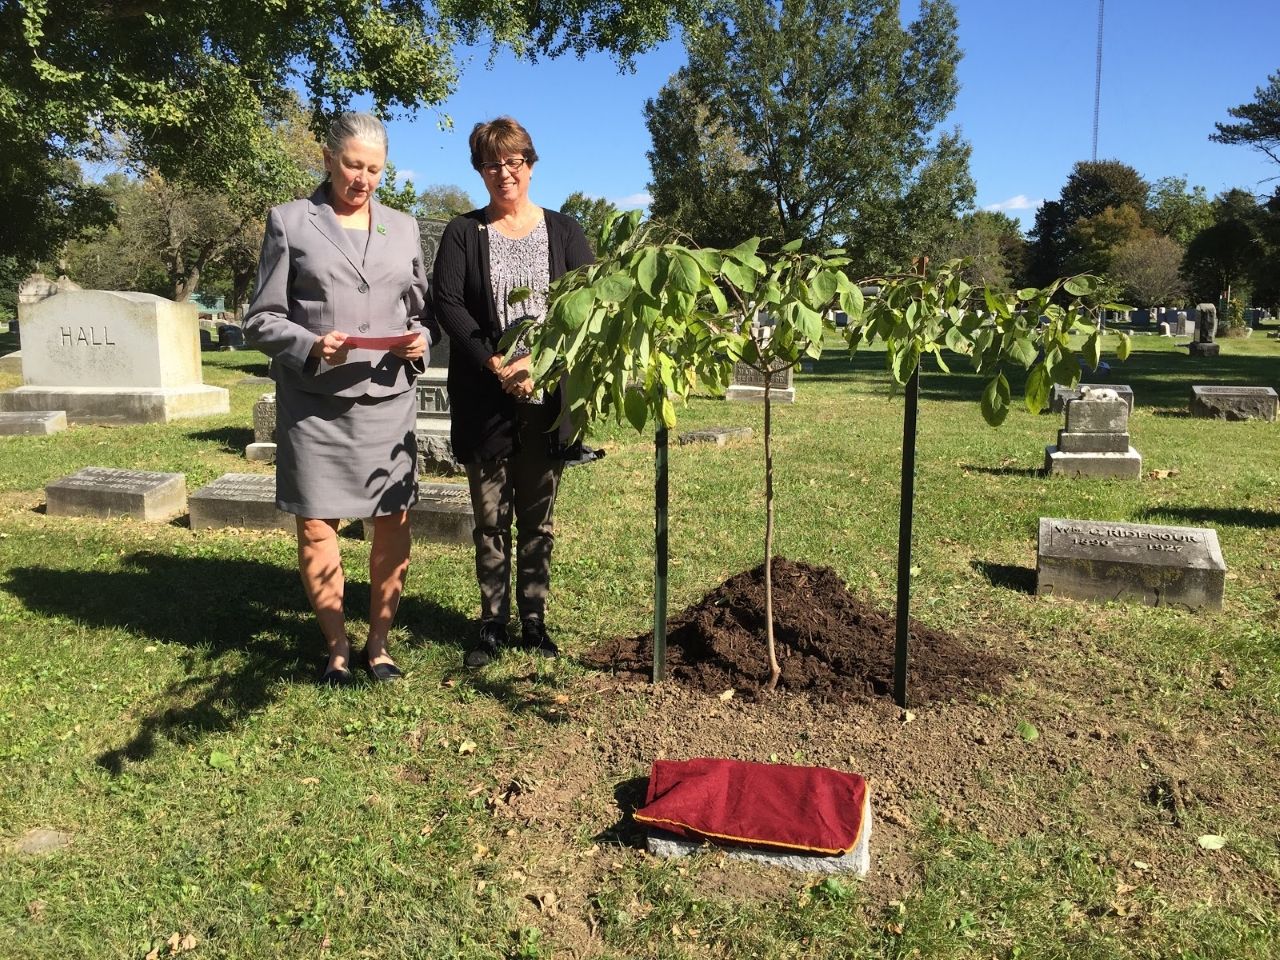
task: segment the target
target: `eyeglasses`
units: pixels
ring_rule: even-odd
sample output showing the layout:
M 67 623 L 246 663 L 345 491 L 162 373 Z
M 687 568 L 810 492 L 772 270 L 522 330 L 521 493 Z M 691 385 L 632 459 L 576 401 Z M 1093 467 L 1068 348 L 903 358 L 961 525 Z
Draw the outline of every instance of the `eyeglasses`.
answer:
M 503 161 L 482 163 L 479 167 L 480 171 L 485 174 L 495 175 L 500 173 L 504 167 L 509 171 L 513 173 L 517 172 L 526 164 L 527 160 L 523 157 L 514 157 Z

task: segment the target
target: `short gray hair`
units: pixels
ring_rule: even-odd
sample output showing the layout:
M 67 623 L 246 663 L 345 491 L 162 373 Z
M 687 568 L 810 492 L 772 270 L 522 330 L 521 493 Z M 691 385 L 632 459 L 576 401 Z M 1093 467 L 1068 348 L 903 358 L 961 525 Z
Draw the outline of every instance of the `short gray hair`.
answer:
M 353 139 L 382 148 L 385 154 L 388 148 L 388 139 L 385 127 L 380 119 L 371 113 L 348 111 L 339 114 L 333 119 L 329 127 L 325 145 L 330 154 L 336 154 L 340 152 L 347 141 Z

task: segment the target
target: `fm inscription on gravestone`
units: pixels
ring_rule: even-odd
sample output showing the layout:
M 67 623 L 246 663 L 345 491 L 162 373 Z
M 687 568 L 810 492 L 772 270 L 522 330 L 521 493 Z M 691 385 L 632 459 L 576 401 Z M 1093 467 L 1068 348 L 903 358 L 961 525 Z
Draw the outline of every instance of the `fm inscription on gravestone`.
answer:
M 1155 606 L 1180 606 L 1190 609 L 1221 609 L 1226 569 L 1215 531 L 1210 529 L 1049 518 L 1040 518 L 1039 532 L 1037 593 L 1103 601 L 1129 599 Z

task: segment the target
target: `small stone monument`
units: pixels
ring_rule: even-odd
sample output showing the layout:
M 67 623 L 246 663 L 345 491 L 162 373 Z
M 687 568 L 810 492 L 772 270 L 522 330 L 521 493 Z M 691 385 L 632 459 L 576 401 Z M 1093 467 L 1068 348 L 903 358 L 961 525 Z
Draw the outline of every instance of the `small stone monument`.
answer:
M 1158 334 L 1159 336 L 1168 338 L 1173 336 L 1169 323 L 1165 322 L 1158 323 Z
M 1215 340 L 1218 322 L 1216 305 L 1209 303 L 1200 303 L 1196 307 L 1198 318 L 1196 333 L 1196 339 L 1189 344 L 1190 356 L 1215 357 L 1220 354 L 1220 346 Z
M 253 529 L 282 529 L 292 531 L 296 529 L 296 522 L 293 516 L 278 509 L 276 505 L 275 478 L 270 474 L 228 473 L 191 494 L 188 505 L 192 530 L 216 529 L 229 527 Z
M 1075 387 L 1070 387 L 1063 385 L 1054 385 L 1051 392 L 1049 408 L 1051 412 L 1060 413 L 1064 411 L 1067 401 L 1081 398 L 1085 390 L 1097 390 L 1108 389 L 1114 391 L 1121 399 L 1125 400 L 1131 415 L 1133 410 L 1134 403 L 1132 387 L 1125 385 L 1109 385 L 1080 383 Z
M 678 437 L 678 445 L 703 444 L 713 444 L 717 446 L 724 446 L 731 440 L 750 439 L 754 433 L 751 427 L 734 427 L 712 426 L 682 433 Z
M 243 349 L 245 344 L 243 331 L 241 327 L 233 324 L 222 324 L 217 327 L 219 351 L 234 351 Z
M 765 393 L 765 378 L 761 373 L 745 363 L 735 363 L 732 383 L 726 390 L 725 399 L 733 401 L 763 401 Z M 792 367 L 771 374 L 769 378 L 770 387 L 769 394 L 771 402 L 788 403 L 795 403 L 795 392 Z
M 1040 518 L 1037 559 L 1037 594 L 1101 601 L 1128 599 L 1154 606 L 1179 606 L 1192 610 L 1222 608 L 1226 569 L 1215 531 L 1209 529 L 1050 518 Z
M 230 411 L 228 390 L 203 384 L 195 304 L 175 302 L 146 293 L 71 290 L 40 301 L 18 306 L 22 317 L 23 386 L 0 394 L 0 411 L 63 410 L 71 422 L 158 423 Z
M 1278 395 L 1275 389 L 1268 387 L 1197 385 L 1192 387 L 1189 408 L 1193 417 L 1237 421 L 1259 419 L 1274 422 L 1277 418 Z
M 34 411 L 19 413 L 0 413 L 0 435 L 50 435 L 67 429 L 66 415 L 64 411 Z
M 165 522 L 185 512 L 187 505 L 186 477 L 180 473 L 167 473 L 96 467 L 86 467 L 74 474 L 55 480 L 46 486 L 47 513 L 52 516 L 84 516 L 106 518 L 123 516 L 146 521 Z
M 275 393 L 262 394 L 253 407 L 254 441 L 246 447 L 246 458 L 252 461 L 274 462 L 276 454 L 276 419 L 277 413 Z
M 421 483 L 419 487 L 419 501 L 409 510 L 412 537 L 417 540 L 456 544 L 473 544 L 474 519 L 468 486 L 456 483 Z M 373 537 L 373 524 L 365 518 L 362 522 L 363 535 L 367 540 Z
M 1065 405 L 1066 427 L 1059 432 L 1057 445 L 1046 446 L 1045 470 L 1047 474 L 1076 477 L 1140 479 L 1142 456 L 1131 446 L 1128 428 L 1129 406 L 1113 389 L 1089 387 L 1083 390 L 1080 398 L 1068 400 Z

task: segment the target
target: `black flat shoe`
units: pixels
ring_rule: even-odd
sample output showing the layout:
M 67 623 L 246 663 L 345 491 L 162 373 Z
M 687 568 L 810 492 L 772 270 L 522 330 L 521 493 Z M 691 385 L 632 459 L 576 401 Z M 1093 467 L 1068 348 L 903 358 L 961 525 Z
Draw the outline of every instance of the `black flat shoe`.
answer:
M 366 661 L 366 668 L 375 682 L 384 683 L 397 681 L 403 678 L 403 672 L 393 663 L 387 663 L 371 664 Z
M 353 684 L 354 678 L 350 670 L 343 668 L 328 668 L 322 674 L 319 682 L 323 685 L 334 687 L 346 687 Z

